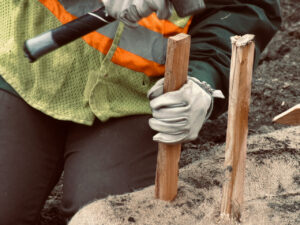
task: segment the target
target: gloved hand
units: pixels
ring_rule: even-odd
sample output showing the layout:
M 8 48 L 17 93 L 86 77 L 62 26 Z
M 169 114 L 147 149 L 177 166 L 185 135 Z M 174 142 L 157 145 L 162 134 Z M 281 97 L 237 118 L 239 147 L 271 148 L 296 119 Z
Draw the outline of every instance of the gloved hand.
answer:
M 171 13 L 171 4 L 169 0 L 104 0 L 102 1 L 105 6 L 106 10 L 110 16 L 120 20 L 129 26 L 133 27 L 137 26 L 136 22 L 145 17 L 149 16 L 151 13 L 156 12 L 159 19 L 166 19 L 170 17 Z
M 153 138 L 153 140 L 165 143 L 176 143 L 188 141 L 196 139 L 203 124 L 210 114 L 212 109 L 212 95 L 201 87 L 203 84 L 197 79 L 192 77 L 188 77 L 187 83 L 182 86 L 179 90 L 165 93 L 163 91 L 164 78 L 158 81 L 148 92 L 148 97 L 150 100 L 150 106 L 152 110 L 153 118 L 149 119 L 149 124 L 152 129 L 158 132 Z

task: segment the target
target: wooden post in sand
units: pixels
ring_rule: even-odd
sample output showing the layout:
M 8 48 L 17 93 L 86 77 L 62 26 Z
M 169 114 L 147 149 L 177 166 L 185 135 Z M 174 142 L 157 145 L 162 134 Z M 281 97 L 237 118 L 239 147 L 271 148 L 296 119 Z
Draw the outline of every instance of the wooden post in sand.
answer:
M 300 125 L 300 104 L 298 104 L 293 107 L 280 114 L 273 118 L 273 122 L 288 125 Z
M 224 169 L 225 167 L 225 178 L 223 186 L 223 192 L 221 204 L 221 218 L 232 218 L 238 221 L 240 220 L 243 200 L 245 166 L 247 145 L 248 125 L 248 114 L 250 101 L 252 76 L 255 44 L 253 43 L 254 35 L 244 35 L 243 37 L 235 36 L 231 38 L 232 44 L 232 52 L 230 74 L 229 96 L 228 119 L 226 143 Z
M 177 193 L 178 172 L 179 172 L 178 164 L 180 159 L 181 149 L 181 144 L 170 144 L 158 143 L 158 153 L 156 173 L 155 186 L 155 197 L 162 200 L 168 201 L 172 201 L 176 197 Z M 190 45 L 190 36 L 186 34 L 179 34 L 168 39 L 167 55 L 166 60 L 165 71 L 164 92 L 174 91 L 179 89 L 187 81 L 188 65 L 189 61 Z

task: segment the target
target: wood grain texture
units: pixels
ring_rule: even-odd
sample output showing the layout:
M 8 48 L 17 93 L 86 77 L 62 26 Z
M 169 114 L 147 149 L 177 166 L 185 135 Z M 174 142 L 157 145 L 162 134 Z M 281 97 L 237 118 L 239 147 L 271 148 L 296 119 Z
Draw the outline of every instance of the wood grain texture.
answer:
M 225 178 L 223 186 L 223 191 L 221 203 L 221 216 L 233 218 L 238 221 L 239 221 L 241 215 L 243 199 L 245 166 L 247 146 L 248 124 L 248 116 L 250 100 L 252 75 L 255 45 L 251 38 L 243 45 L 237 45 L 239 38 L 243 38 L 243 42 L 245 42 L 243 37 L 236 37 L 232 38 L 232 52 L 230 74 L 229 96 L 228 117 L 227 134 L 226 138 L 225 157 L 224 167 L 225 169 Z
M 293 107 L 280 114 L 273 118 L 273 122 L 274 122 L 287 125 L 300 125 L 300 104 L 298 104 Z
M 158 143 L 158 155 L 156 172 L 155 187 L 155 197 L 159 199 L 167 201 L 171 201 L 175 198 L 177 194 L 178 172 L 179 171 L 178 164 L 180 159 L 181 149 L 181 144 L 170 144 Z M 184 34 L 179 34 L 169 38 L 168 41 L 166 63 L 164 87 L 164 92 L 174 91 L 179 89 L 187 81 L 188 65 L 189 63 L 190 45 L 191 40 L 190 35 Z

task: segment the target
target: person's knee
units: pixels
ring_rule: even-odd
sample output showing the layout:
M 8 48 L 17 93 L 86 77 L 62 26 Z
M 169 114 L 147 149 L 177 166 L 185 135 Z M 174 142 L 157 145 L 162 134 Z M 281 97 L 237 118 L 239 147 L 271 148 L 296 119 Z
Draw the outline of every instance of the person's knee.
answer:
M 93 209 L 92 203 L 84 207 L 80 210 L 73 216 L 71 220 L 68 224 L 69 225 L 77 225 L 92 224 L 90 220 L 93 220 L 93 214 L 92 216 L 94 210 Z
M 80 195 L 79 196 L 75 196 L 73 197 L 67 196 L 63 198 L 61 207 L 61 211 L 63 215 L 66 219 L 70 219 L 75 213 L 85 205 L 86 205 L 88 201 L 85 201 L 87 200 L 81 198 Z
M 73 186 L 73 188 L 68 188 L 64 189 L 64 193 L 61 206 L 61 211 L 63 215 L 66 219 L 70 219 L 71 218 L 81 209 L 85 206 L 94 201 L 103 197 L 95 194 L 93 190 L 88 190 L 88 188 L 84 191 L 80 188 L 81 186 L 79 185 L 77 190 L 76 186 Z

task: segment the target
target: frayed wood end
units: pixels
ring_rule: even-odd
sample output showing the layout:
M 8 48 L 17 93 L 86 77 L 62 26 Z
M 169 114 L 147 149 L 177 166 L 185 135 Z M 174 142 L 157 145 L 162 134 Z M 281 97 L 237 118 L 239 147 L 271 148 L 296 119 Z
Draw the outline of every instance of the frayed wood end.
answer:
M 231 39 L 231 43 L 237 46 L 238 47 L 246 46 L 247 44 L 251 43 L 254 39 L 255 35 L 251 34 L 246 34 L 242 36 L 239 36 L 237 35 L 230 38 Z

